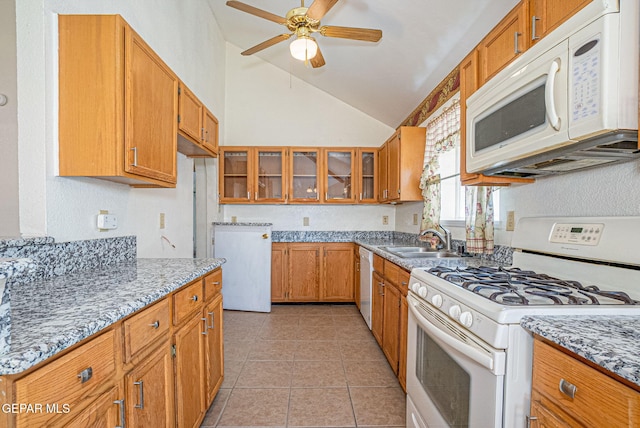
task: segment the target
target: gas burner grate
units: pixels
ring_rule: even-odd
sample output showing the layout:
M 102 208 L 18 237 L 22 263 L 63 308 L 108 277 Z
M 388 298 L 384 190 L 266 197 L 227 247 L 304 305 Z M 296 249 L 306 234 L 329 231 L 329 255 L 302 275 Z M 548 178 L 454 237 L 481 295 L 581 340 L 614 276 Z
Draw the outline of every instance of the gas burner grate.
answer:
M 483 266 L 479 267 L 453 268 L 438 266 L 426 271 L 449 282 L 499 303 L 512 306 L 533 305 L 589 305 L 612 304 L 640 305 L 639 301 L 634 300 L 626 293 L 619 291 L 603 291 L 594 285 L 584 286 L 578 281 L 557 279 L 551 276 L 517 268 L 493 267 Z

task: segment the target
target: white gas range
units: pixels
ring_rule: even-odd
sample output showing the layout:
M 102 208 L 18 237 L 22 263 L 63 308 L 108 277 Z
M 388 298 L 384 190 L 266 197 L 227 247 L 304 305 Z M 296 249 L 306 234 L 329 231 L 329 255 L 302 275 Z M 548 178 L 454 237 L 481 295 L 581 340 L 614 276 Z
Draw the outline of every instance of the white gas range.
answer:
M 532 336 L 518 325 L 522 317 L 529 315 L 640 315 L 640 255 L 635 246 L 640 244 L 640 217 L 577 218 L 522 218 L 518 224 L 511 243 L 514 248 L 513 265 L 505 268 L 487 267 L 441 267 L 416 269 L 412 271 L 408 298 L 409 310 L 407 379 L 407 425 L 428 428 L 453 426 L 515 428 L 527 426 L 531 383 Z

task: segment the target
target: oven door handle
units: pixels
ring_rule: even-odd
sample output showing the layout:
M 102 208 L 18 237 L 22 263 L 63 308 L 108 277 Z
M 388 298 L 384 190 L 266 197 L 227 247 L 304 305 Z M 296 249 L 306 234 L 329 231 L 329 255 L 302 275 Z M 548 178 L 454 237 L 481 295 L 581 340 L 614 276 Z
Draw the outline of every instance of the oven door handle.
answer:
M 460 341 L 439 329 L 439 328 L 427 320 L 425 318 L 420 312 L 417 307 L 420 303 L 412 302 L 409 306 L 413 314 L 426 332 L 446 345 L 454 349 L 484 367 L 490 370 L 494 370 L 494 358 L 490 355 Z

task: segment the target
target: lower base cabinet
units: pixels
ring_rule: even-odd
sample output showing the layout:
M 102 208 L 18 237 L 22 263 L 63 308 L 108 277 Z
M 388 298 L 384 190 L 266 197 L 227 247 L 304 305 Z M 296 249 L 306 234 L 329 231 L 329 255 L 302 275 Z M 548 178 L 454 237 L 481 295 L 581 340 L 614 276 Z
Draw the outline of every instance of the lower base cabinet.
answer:
M 272 302 L 354 302 L 354 245 L 350 243 L 272 243 L 271 290 Z
M 167 342 L 154 352 L 141 363 L 137 364 L 135 368 L 125 376 L 126 394 L 126 412 L 128 426 L 139 427 L 165 427 L 169 428 L 174 426 L 174 411 L 173 364 L 170 345 Z
M 114 324 L 96 336 L 87 339 L 70 351 L 27 373 L 0 377 L 0 405 L 5 406 L 15 403 L 48 403 L 46 411 L 27 413 L 0 412 L 0 427 L 25 428 L 36 426 L 50 426 L 106 428 L 121 427 L 133 428 L 162 427 L 190 428 L 199 426 L 222 383 L 224 376 L 223 353 L 223 314 L 221 288 L 222 284 L 221 269 L 195 280 L 153 304 Z M 169 307 L 173 307 L 173 323 L 170 319 Z

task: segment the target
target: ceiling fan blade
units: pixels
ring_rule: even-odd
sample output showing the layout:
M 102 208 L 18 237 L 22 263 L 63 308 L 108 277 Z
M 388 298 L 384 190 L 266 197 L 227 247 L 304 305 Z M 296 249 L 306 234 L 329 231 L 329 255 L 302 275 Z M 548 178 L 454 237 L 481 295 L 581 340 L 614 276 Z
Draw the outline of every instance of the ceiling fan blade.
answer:
M 328 37 L 352 39 L 370 42 L 376 42 L 380 40 L 382 36 L 382 30 L 350 27 L 330 26 L 322 26 L 319 31 L 322 35 Z
M 282 17 L 255 7 L 249 5 L 239 1 L 231 0 L 226 2 L 226 5 L 256 16 L 275 22 L 279 24 L 285 25 L 287 22 L 286 18 Z
M 320 47 L 318 46 L 316 55 L 310 60 L 311 64 L 313 68 L 317 68 L 321 67 L 325 65 L 325 61 L 320 49 Z
M 289 39 L 293 34 L 281 34 L 265 41 L 249 49 L 242 52 L 241 55 L 246 56 L 251 55 L 262 50 L 267 48 L 280 42 Z
M 324 15 L 336 4 L 338 0 L 315 0 L 309 7 L 307 11 L 306 16 L 314 20 L 321 20 Z

